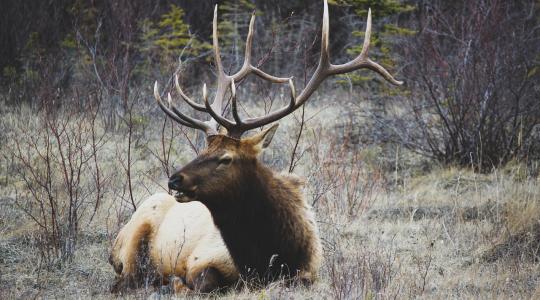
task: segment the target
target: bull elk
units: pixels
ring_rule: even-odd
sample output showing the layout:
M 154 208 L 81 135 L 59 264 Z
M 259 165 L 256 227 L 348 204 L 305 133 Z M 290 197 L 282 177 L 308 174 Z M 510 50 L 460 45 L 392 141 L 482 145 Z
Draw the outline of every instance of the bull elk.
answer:
M 328 6 L 325 0 L 322 27 L 321 51 L 317 68 L 304 89 L 297 95 L 292 77 L 277 77 L 266 73 L 252 64 L 251 50 L 253 41 L 255 13 L 251 18 L 246 42 L 244 62 L 239 71 L 231 75 L 226 73 L 221 60 L 217 28 L 217 5 L 214 10 L 213 25 L 213 49 L 217 75 L 217 87 L 213 101 L 209 102 L 207 87 L 203 86 L 203 104 L 199 104 L 183 92 L 176 76 L 175 85 L 179 95 L 192 109 L 209 114 L 211 118 L 206 122 L 187 115 L 173 105 L 171 94 L 167 97 L 168 103 L 162 102 L 157 81 L 154 86 L 154 93 L 157 103 L 166 114 L 181 125 L 204 131 L 207 137 L 207 148 L 196 158 L 171 176 L 168 183 L 170 189 L 176 191 L 175 198 L 180 203 L 199 201 L 207 207 L 240 274 L 244 276 L 267 282 L 280 278 L 295 278 L 307 283 L 316 279 L 322 256 L 321 244 L 313 214 L 302 193 L 302 180 L 293 175 L 274 172 L 258 160 L 258 156 L 270 143 L 277 128 L 277 123 L 250 137 L 241 137 L 245 132 L 273 123 L 290 114 L 303 105 L 325 79 L 333 75 L 342 74 L 361 69 L 373 70 L 392 84 L 399 85 L 403 83 L 396 80 L 381 66 L 368 58 L 371 30 L 371 14 L 369 10 L 362 52 L 354 59 L 344 64 L 335 65 L 330 62 L 329 47 L 329 23 Z M 239 116 L 235 85 L 251 74 L 273 83 L 287 83 L 290 89 L 290 97 L 287 105 L 264 116 L 244 119 Z M 232 119 L 226 118 L 225 110 L 230 89 L 230 104 Z

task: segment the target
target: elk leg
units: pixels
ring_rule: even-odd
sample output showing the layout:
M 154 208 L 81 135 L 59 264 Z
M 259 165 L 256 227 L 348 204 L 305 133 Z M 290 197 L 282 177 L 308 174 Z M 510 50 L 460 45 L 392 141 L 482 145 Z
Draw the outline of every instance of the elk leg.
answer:
M 175 276 L 173 276 L 170 280 L 169 285 L 171 288 L 174 294 L 181 293 L 185 293 L 190 291 L 189 287 L 187 286 L 182 278 Z
M 129 275 L 124 276 L 120 275 L 116 275 L 114 283 L 110 286 L 110 292 L 114 294 L 118 294 L 123 292 L 131 288 L 135 288 L 138 286 L 137 283 L 136 278 L 133 277 L 135 276 Z
M 216 268 L 212 267 L 207 267 L 201 271 L 194 274 L 189 274 L 188 276 L 187 285 L 191 290 L 203 293 L 207 293 L 215 291 L 224 286 L 224 279 L 222 275 Z
M 110 292 L 115 294 L 119 293 L 124 290 L 125 290 L 124 281 L 120 276 L 116 276 L 116 277 L 113 284 L 110 287 Z

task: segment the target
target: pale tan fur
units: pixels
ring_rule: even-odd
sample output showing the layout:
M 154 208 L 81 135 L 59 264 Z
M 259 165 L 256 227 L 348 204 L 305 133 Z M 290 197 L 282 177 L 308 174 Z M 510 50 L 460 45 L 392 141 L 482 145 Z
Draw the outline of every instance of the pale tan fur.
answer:
M 151 263 L 156 272 L 166 278 L 172 275 L 183 278 L 187 283 L 206 268 L 212 267 L 218 270 L 227 282 L 234 282 L 238 277 L 238 273 L 207 208 L 201 202 L 179 203 L 172 196 L 163 193 L 154 195 L 144 201 L 138 208 L 129 221 L 120 231 L 114 243 L 111 253 L 111 259 L 113 264 L 123 263 L 121 278 L 129 278 L 136 275 L 136 262 L 141 240 L 145 238 L 148 242 Z

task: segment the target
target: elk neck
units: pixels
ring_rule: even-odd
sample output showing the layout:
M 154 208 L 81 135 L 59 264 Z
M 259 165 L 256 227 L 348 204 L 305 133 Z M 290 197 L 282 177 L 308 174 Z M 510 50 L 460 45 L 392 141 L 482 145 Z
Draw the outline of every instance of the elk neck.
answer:
M 255 160 L 253 168 L 243 168 L 242 173 L 234 184 L 225 193 L 221 194 L 219 199 L 206 203 L 239 271 L 244 275 L 271 280 L 279 276 L 294 276 L 299 269 L 309 261 L 310 244 L 315 234 L 305 217 L 306 210 L 301 193 L 295 184 L 276 174 L 268 168 Z

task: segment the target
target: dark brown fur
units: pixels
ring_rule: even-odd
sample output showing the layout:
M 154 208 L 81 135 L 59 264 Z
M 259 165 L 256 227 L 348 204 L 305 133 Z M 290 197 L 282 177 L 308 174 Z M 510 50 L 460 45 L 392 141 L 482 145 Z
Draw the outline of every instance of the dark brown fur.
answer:
M 281 277 L 289 278 L 296 276 L 307 282 L 313 281 L 316 277 L 321 257 L 321 247 L 316 225 L 301 190 L 302 181 L 293 175 L 278 175 L 258 161 L 258 155 L 262 148 L 268 145 L 276 126 L 253 137 L 240 140 L 221 135 L 209 136 L 207 149 L 198 157 L 175 174 L 170 179 L 170 185 L 173 189 L 186 192 L 188 196 L 178 197 L 179 201 L 199 200 L 207 206 L 240 273 L 249 278 L 255 278 L 264 282 L 271 281 Z

